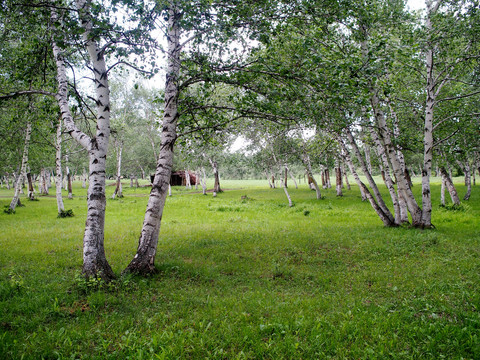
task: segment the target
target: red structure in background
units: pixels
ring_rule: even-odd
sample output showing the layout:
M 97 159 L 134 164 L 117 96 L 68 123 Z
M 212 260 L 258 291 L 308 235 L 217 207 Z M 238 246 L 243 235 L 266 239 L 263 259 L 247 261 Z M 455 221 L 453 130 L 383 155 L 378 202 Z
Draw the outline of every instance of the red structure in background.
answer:
M 185 170 L 181 170 L 179 171 L 173 172 L 171 175 L 170 181 L 170 185 L 173 186 L 186 186 L 186 181 Z M 194 172 L 189 171 L 190 179 L 190 183 L 192 186 L 196 184 L 196 176 Z M 154 177 L 154 175 L 150 175 L 151 183 L 153 183 Z

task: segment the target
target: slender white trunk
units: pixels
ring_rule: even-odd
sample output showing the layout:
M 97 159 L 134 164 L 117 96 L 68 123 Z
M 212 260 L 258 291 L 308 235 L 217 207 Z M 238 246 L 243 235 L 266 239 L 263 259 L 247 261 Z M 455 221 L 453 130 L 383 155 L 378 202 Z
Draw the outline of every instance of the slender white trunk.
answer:
M 60 117 L 57 125 L 56 134 L 56 144 L 55 142 L 56 148 L 56 166 L 55 171 L 56 169 L 55 183 L 56 193 L 57 207 L 57 211 L 59 214 L 65 210 L 62 195 L 62 177 L 61 154 L 62 132 L 62 121 Z
M 351 186 L 349 181 L 347 172 L 344 166 L 342 166 L 343 170 L 343 173 L 347 187 L 348 190 L 351 190 Z
M 282 184 L 283 186 L 284 192 L 288 200 L 289 206 L 289 207 L 293 207 L 293 203 L 290 195 L 287 188 L 287 185 L 284 180 L 282 180 Z
M 384 224 L 386 226 L 395 226 L 394 222 L 391 221 L 391 213 L 388 217 L 377 203 L 365 184 L 361 181 L 352 161 L 350 154 L 344 142 L 339 135 L 337 137 L 337 142 L 341 145 L 342 149 L 342 155 L 350 170 L 354 178 L 362 193 L 362 202 L 363 200 L 363 195 L 369 201 L 372 207 Z
M 121 168 L 122 162 L 123 142 L 118 140 L 117 145 L 117 153 L 116 151 L 117 159 L 117 166 L 116 183 L 116 187 L 112 196 L 112 200 L 113 199 L 117 196 L 121 199 L 123 197 L 121 180 Z
M 395 219 L 386 205 L 380 192 L 371 174 L 368 170 L 367 164 L 365 162 L 363 158 L 356 142 L 350 130 L 351 129 L 346 128 L 345 131 L 350 144 L 359 162 L 371 188 L 375 197 L 377 204 L 382 210 L 383 214 L 387 217 L 391 223 L 395 223 Z
M 202 187 L 202 191 L 203 195 L 206 195 L 207 187 L 207 180 L 205 170 L 202 166 L 202 174 L 203 176 L 201 182 Z
M 191 183 L 189 170 L 187 170 L 189 169 L 185 170 L 185 175 L 186 189 L 191 189 Z
M 441 166 L 440 168 L 440 172 L 444 181 L 452 201 L 455 205 L 460 205 L 460 200 L 458 196 L 458 194 L 454 185 L 452 179 L 449 175 L 445 167 Z
M 172 5 L 168 10 L 167 57 L 167 66 L 165 92 L 165 102 L 162 129 L 160 153 L 157 164 L 156 172 L 148 202 L 143 225 L 136 254 L 125 271 L 147 274 L 155 271 L 154 263 L 157 247 L 162 216 L 165 203 L 170 182 L 171 172 L 173 164 L 173 151 L 176 138 L 176 127 L 178 115 L 178 110 L 177 105 L 179 94 L 178 78 L 180 70 L 180 28 L 179 23 L 181 16 L 180 10 L 176 5 Z
M 445 202 L 445 194 L 446 182 L 442 175 L 441 177 L 441 185 L 440 202 L 442 207 L 445 207 L 446 203 Z
M 463 199 L 464 200 L 468 201 L 471 195 L 471 188 L 472 184 L 471 177 L 471 170 L 470 165 L 468 161 L 468 159 L 466 159 L 464 163 L 461 162 L 457 160 L 457 163 L 464 173 L 464 180 L 467 191 Z
M 103 50 L 99 48 L 92 33 L 92 22 L 90 16 L 90 3 L 85 0 L 76 0 L 76 6 L 83 31 L 83 42 L 89 54 L 94 75 L 96 102 L 96 130 L 95 137 L 91 138 L 77 128 L 73 120 L 68 103 L 68 86 L 64 60 L 61 50 L 53 40 L 52 46 L 57 68 L 58 93 L 57 98 L 66 130 L 74 139 L 88 151 L 89 163 L 89 183 L 87 195 L 87 215 L 83 243 L 83 274 L 87 277 L 101 277 L 108 280 L 115 276 L 105 257 L 104 244 L 104 231 L 106 200 L 105 193 L 105 178 L 106 160 L 110 130 L 110 103 L 108 77 Z M 52 18 L 57 18 L 55 11 L 52 7 Z
M 25 140 L 23 153 L 21 166 L 17 180 L 15 186 L 15 190 L 14 195 L 9 207 L 13 212 L 20 201 L 19 198 L 22 186 L 22 182 L 24 174 L 26 173 L 26 169 L 28 164 L 28 155 L 31 133 L 32 129 L 32 125 L 30 121 L 27 121 L 26 131 L 25 136 Z
M 296 180 L 293 174 L 289 171 L 290 176 L 292 180 L 294 183 L 296 189 L 298 189 L 298 185 Z M 288 171 L 288 168 L 287 169 Z
M 303 161 L 307 174 L 309 181 L 310 184 L 314 184 L 313 185 L 316 192 L 316 197 L 317 199 L 321 199 L 321 193 L 320 188 L 318 184 L 313 175 L 313 173 L 309 156 L 306 152 L 304 152 Z
M 384 176 L 384 180 L 387 187 L 389 191 L 394 209 L 394 220 L 396 224 L 400 225 L 400 224 L 408 222 L 408 214 L 406 221 L 402 214 L 400 206 L 400 202 L 392 179 L 390 175 L 390 167 L 386 153 L 385 149 L 379 139 L 377 134 L 373 128 L 370 128 L 370 132 L 373 140 L 375 144 L 377 154 L 381 161 Z

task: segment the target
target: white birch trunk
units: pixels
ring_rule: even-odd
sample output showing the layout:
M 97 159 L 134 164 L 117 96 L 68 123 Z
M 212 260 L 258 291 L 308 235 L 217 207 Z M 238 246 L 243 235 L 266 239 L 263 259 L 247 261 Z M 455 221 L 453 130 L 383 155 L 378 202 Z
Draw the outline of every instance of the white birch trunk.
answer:
M 292 180 L 294 183 L 296 189 L 298 189 L 298 185 L 296 180 L 293 174 L 289 171 L 290 176 Z M 288 168 L 287 169 L 288 171 Z
M 458 194 L 451 178 L 445 168 L 445 167 L 441 166 L 440 168 L 440 172 L 444 181 L 452 201 L 455 205 L 460 205 L 460 200 L 458 196 Z
M 373 128 L 370 128 L 371 135 L 376 147 L 376 151 L 379 158 L 380 158 L 384 175 L 385 183 L 389 191 L 394 209 L 394 222 L 398 225 L 408 222 L 408 214 L 406 219 L 402 216 L 402 211 L 400 207 L 400 202 L 392 179 L 390 175 L 390 167 L 386 153 L 384 148 L 378 137 L 378 135 Z M 406 215 L 406 213 L 404 210 L 403 214 Z
M 308 177 L 310 181 L 313 185 L 316 192 L 316 199 L 321 199 L 321 193 L 320 188 L 318 184 L 313 175 L 310 159 L 307 153 L 305 152 L 304 151 L 303 161 L 307 174 Z
M 202 174 L 203 176 L 201 181 L 202 191 L 203 195 L 206 195 L 207 189 L 207 180 L 205 170 L 202 166 Z
M 157 164 L 156 172 L 148 202 L 143 225 L 136 254 L 126 269 L 127 271 L 144 274 L 155 272 L 155 266 L 154 264 L 162 216 L 169 186 L 174 155 L 173 151 L 176 138 L 176 127 L 178 115 L 178 110 L 177 105 L 179 94 L 179 89 L 178 78 L 180 70 L 180 27 L 179 23 L 181 16 L 180 10 L 177 6 L 172 4 L 168 10 L 167 51 L 167 66 L 165 92 L 165 102 L 162 129 L 160 153 Z
M 191 189 L 191 184 L 190 175 L 188 170 L 185 170 L 185 175 L 186 189 Z
M 445 194 L 446 182 L 443 176 L 441 174 L 441 188 L 440 199 L 440 203 L 442 207 L 445 207 L 446 203 L 445 202 Z
M 61 154 L 62 132 L 62 121 L 60 117 L 57 125 L 56 134 L 56 140 L 55 144 L 56 148 L 56 158 L 55 165 L 56 163 L 55 171 L 56 169 L 55 183 L 56 197 L 57 205 L 57 209 L 58 215 L 65 210 L 62 195 L 62 177 Z
M 464 163 L 461 162 L 457 160 L 457 163 L 464 173 L 464 180 L 467 191 L 463 199 L 464 200 L 468 201 L 471 195 L 471 188 L 472 184 L 471 177 L 471 170 L 470 165 L 467 158 Z
M 356 142 L 350 130 L 351 129 L 346 128 L 345 131 L 350 144 L 359 162 L 371 188 L 375 197 L 377 205 L 381 208 L 384 215 L 388 218 L 391 223 L 395 223 L 395 219 L 386 205 L 380 192 L 371 174 L 368 170 L 367 164 L 365 162 L 363 158 Z
M 105 193 L 105 178 L 106 160 L 110 131 L 110 103 L 108 77 L 103 51 L 99 48 L 92 34 L 92 23 L 89 12 L 90 3 L 85 0 L 75 0 L 76 6 L 82 27 L 84 31 L 82 37 L 90 58 L 94 74 L 96 105 L 97 112 L 95 137 L 91 138 L 77 128 L 70 112 L 68 101 L 68 87 L 64 61 L 60 48 L 53 42 L 53 51 L 57 67 L 58 94 L 57 98 L 66 130 L 74 139 L 88 151 L 89 161 L 89 183 L 87 195 L 87 217 L 83 242 L 83 274 L 87 277 L 101 277 L 108 280 L 115 276 L 105 257 L 104 244 L 104 231 L 106 200 Z M 57 17 L 52 8 L 52 17 Z
M 32 129 L 32 125 L 30 121 L 27 122 L 26 130 L 24 148 L 22 158 L 21 169 L 20 167 L 19 175 L 15 184 L 15 190 L 14 195 L 9 207 L 14 212 L 16 207 L 20 202 L 19 198 L 22 186 L 22 180 L 25 173 L 26 173 L 26 169 L 28 164 L 28 155 L 31 133 Z
M 342 149 L 342 155 L 350 170 L 355 180 L 361 191 L 362 195 L 362 202 L 363 200 L 363 195 L 369 201 L 372 207 L 384 224 L 386 226 L 390 227 L 395 225 L 390 219 L 390 217 L 386 215 L 380 207 L 376 202 L 374 198 L 364 183 L 361 181 L 352 161 L 350 154 L 345 144 L 339 135 L 337 137 L 337 142 L 341 145 Z
M 112 196 L 112 200 L 113 198 L 114 200 L 117 195 L 120 199 L 121 198 L 123 197 L 121 180 L 121 168 L 122 162 L 123 142 L 118 140 L 117 145 L 117 153 L 116 151 L 117 159 L 117 166 L 116 183 L 116 187 Z

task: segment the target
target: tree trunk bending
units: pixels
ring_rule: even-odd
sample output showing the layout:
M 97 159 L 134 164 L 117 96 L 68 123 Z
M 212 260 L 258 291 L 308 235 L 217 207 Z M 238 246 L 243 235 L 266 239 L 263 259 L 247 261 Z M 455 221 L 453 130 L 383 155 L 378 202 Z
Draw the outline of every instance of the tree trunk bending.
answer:
M 180 67 L 180 28 L 179 23 L 181 15 L 179 10 L 174 4 L 168 11 L 168 29 L 167 40 L 168 44 L 167 55 L 167 66 L 165 92 L 165 101 L 162 130 L 160 151 L 155 176 L 149 198 L 136 255 L 124 271 L 147 275 L 156 271 L 154 262 L 156 253 L 161 222 L 164 207 L 167 196 L 173 162 L 173 155 L 174 145 L 176 138 L 176 127 L 178 115 L 178 109 L 177 105 L 179 94 L 178 78 Z
M 364 196 L 369 201 L 372 207 L 386 227 L 393 227 L 397 226 L 393 220 L 392 222 L 391 215 L 387 216 L 383 211 L 381 207 L 376 203 L 375 199 L 372 195 L 369 190 L 366 186 L 360 179 L 351 159 L 349 152 L 340 136 L 337 136 L 337 141 L 341 146 L 343 151 L 342 155 L 350 170 L 356 182 L 359 187 L 362 194 L 362 201 Z
M 451 178 L 445 167 L 441 166 L 439 169 L 442 177 L 442 181 L 444 181 L 452 201 L 454 205 L 460 205 L 460 200 L 458 194 Z
M 350 144 L 359 162 L 371 188 L 375 197 L 377 205 L 381 208 L 383 215 L 388 217 L 390 222 L 394 223 L 395 219 L 386 205 L 380 192 L 371 174 L 368 169 L 367 165 L 363 158 L 359 148 L 350 130 L 351 129 L 346 128 L 345 131 Z M 368 200 L 368 194 L 364 193 L 366 194 Z

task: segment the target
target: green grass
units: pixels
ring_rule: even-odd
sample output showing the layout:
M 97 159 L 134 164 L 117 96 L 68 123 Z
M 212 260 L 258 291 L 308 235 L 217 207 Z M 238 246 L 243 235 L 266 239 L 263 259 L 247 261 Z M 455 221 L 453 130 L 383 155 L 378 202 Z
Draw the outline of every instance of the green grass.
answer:
M 362 203 L 357 187 L 337 199 L 334 189 L 324 190 L 320 202 L 303 183 L 299 190 L 289 187 L 295 206 L 289 209 L 282 189 L 270 190 L 265 181 L 222 181 L 223 188 L 232 189 L 213 198 L 175 187 L 165 209 L 156 262 L 160 273 L 150 278 L 121 277 L 110 285 L 85 282 L 79 274 L 82 261 L 82 238 L 86 213 L 85 190 L 75 186 L 73 200 L 65 199 L 65 208 L 74 210 L 74 218 L 57 218 L 55 197 L 40 197 L 38 202 L 24 201 L 26 207 L 18 208 L 15 215 L 0 213 L 0 359 L 201 359 L 303 359 L 480 359 L 480 198 L 478 187 L 474 187 L 471 198 L 462 209 L 454 211 L 438 208 L 439 184 L 433 184 L 435 230 L 395 229 L 384 228 L 368 203 Z M 108 260 L 119 275 L 135 253 L 149 189 L 130 189 L 126 183 L 123 199 L 108 200 L 105 243 Z M 11 192 L 1 189 L 0 206 L 9 205 Z M 459 194 L 463 195 L 465 189 L 457 178 Z M 413 187 L 419 195 L 420 184 Z M 107 196 L 114 191 L 109 186 Z

